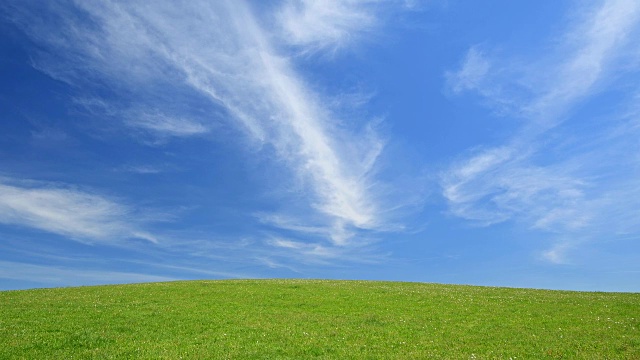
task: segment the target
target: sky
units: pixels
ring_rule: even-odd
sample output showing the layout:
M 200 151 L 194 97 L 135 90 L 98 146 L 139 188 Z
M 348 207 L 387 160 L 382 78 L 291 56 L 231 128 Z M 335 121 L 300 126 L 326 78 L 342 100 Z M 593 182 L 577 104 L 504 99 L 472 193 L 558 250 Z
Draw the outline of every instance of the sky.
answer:
M 640 291 L 640 41 L 640 2 L 635 0 L 563 1 L 359 0 L 73 1 L 3 0 L 0 5 L 0 290 L 198 279 L 264 278 L 366 279 L 594 291 Z

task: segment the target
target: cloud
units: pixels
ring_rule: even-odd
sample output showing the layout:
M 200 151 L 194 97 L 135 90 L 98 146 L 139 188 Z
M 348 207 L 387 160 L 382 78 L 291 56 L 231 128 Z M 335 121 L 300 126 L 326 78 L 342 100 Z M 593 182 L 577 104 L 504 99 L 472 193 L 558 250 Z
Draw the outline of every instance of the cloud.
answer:
M 273 239 L 270 243 L 270 245 L 277 247 L 295 250 L 300 252 L 305 255 L 313 257 L 322 257 L 333 258 L 337 255 L 334 253 L 335 249 L 329 248 L 321 244 L 317 244 L 304 242 L 298 242 L 290 240 L 282 239 Z
M 640 16 L 640 4 L 631 0 L 612 0 L 603 2 L 602 6 L 589 10 L 583 17 L 583 21 L 579 23 L 565 35 L 565 43 L 560 53 L 571 53 L 571 56 L 564 58 L 551 70 L 553 78 L 546 86 L 544 93 L 529 104 L 528 109 L 531 118 L 535 118 L 537 122 L 543 124 L 544 129 L 555 126 L 562 120 L 561 116 L 568 106 L 572 105 L 578 100 L 591 94 L 599 81 L 608 78 L 615 65 L 615 60 L 624 55 L 627 50 L 625 46 L 632 38 L 632 33 L 637 32 L 637 27 Z
M 169 1 L 155 2 L 153 6 L 138 2 L 96 2 L 68 1 L 47 5 L 47 10 L 17 1 L 11 4 L 13 21 L 44 49 L 34 60 L 34 66 L 53 77 L 89 92 L 83 101 L 93 113 L 120 120 L 123 125 L 160 136 L 187 138 L 208 133 L 220 121 L 231 124 L 246 135 L 245 139 L 235 140 L 239 146 L 251 145 L 264 149 L 262 156 L 273 156 L 269 161 L 285 165 L 289 174 L 271 174 L 287 182 L 287 188 L 296 188 L 298 198 L 293 205 L 280 208 L 275 212 L 293 218 L 305 228 L 324 228 L 327 240 L 337 245 L 347 245 L 358 231 L 377 231 L 389 228 L 388 212 L 380 209 L 398 208 L 396 203 L 386 204 L 376 193 L 381 185 L 376 179 L 377 161 L 386 144 L 373 126 L 361 125 L 366 119 L 344 119 L 337 107 L 330 107 L 337 94 L 326 95 L 314 90 L 295 68 L 296 53 L 290 51 L 292 45 L 312 49 L 339 49 L 376 27 L 379 2 L 333 1 L 284 2 L 269 19 L 279 22 L 290 36 L 280 37 L 261 26 L 271 14 L 257 18 L 247 2 L 230 1 L 194 1 L 179 4 Z M 103 98 L 90 95 L 102 92 L 108 93 Z
M 180 280 L 174 277 L 151 275 L 139 273 L 82 269 L 81 271 L 73 268 L 32 264 L 20 262 L 4 261 L 0 261 L 0 279 L 5 279 L 21 281 L 35 282 L 49 286 L 74 286 L 96 284 L 115 284 L 145 282 L 162 282 Z
M 129 126 L 147 130 L 161 136 L 180 137 L 187 137 L 195 135 L 202 134 L 209 132 L 209 129 L 203 125 L 191 119 L 187 118 L 174 117 L 159 113 L 143 113 L 131 115 L 126 122 Z
M 162 166 L 146 165 L 129 165 L 116 168 L 115 171 L 120 171 L 133 173 L 138 174 L 157 174 L 162 173 L 168 170 L 167 168 Z
M 487 158 L 489 154 L 483 153 L 464 165 L 449 170 L 442 181 L 443 185 L 443 194 L 449 203 L 450 209 L 454 215 L 473 221 L 479 225 L 485 226 L 505 221 L 514 217 L 525 221 L 535 228 L 559 231 L 580 228 L 588 221 L 589 217 L 584 206 L 585 198 L 586 184 L 573 176 L 569 171 L 564 171 L 561 165 L 554 167 L 535 166 L 526 159 L 519 159 L 498 163 L 493 163 L 491 167 L 482 167 L 480 172 L 475 160 Z
M 372 185 L 369 178 L 377 157 L 383 149 L 383 141 L 370 131 L 365 137 L 338 127 L 344 124 L 337 115 L 323 105 L 322 97 L 310 89 L 293 69 L 288 58 L 276 52 L 248 9 L 239 3 L 234 3 L 226 9 L 231 12 L 230 17 L 243 26 L 241 30 L 231 23 L 226 34 L 237 34 L 242 49 L 215 49 L 220 53 L 233 50 L 233 54 L 225 54 L 223 63 L 208 63 L 198 58 L 196 52 L 190 52 L 188 56 L 181 56 L 180 66 L 188 76 L 188 81 L 192 86 L 225 106 L 256 140 L 265 142 L 275 149 L 280 160 L 286 164 L 307 189 L 305 194 L 316 211 L 326 216 L 334 230 L 330 238 L 337 243 L 345 242 L 343 227 L 348 226 L 365 229 L 375 228 L 379 222 L 377 206 L 372 198 L 369 190 Z M 226 62 L 233 57 L 233 63 Z
M 569 264 L 566 253 L 570 250 L 573 246 L 566 243 L 561 243 L 553 245 L 550 249 L 542 252 L 541 256 L 542 260 L 547 261 L 551 263 L 560 265 Z
M 476 45 L 468 50 L 461 67 L 457 72 L 448 72 L 444 75 L 447 79 L 449 87 L 456 93 L 460 93 L 464 91 L 473 90 L 480 88 L 491 67 L 489 60 Z
M 305 55 L 309 56 L 328 55 L 332 56 L 345 51 L 351 50 L 362 42 L 369 43 L 384 36 L 380 30 L 392 19 L 396 20 L 401 19 L 402 14 L 408 12 L 417 12 L 426 6 L 428 2 L 411 0 L 311 0 L 284 0 L 275 13 L 273 26 L 277 29 L 274 35 L 278 44 L 293 49 L 296 55 Z
M 375 264 L 385 260 L 387 255 L 374 252 L 368 243 L 358 244 L 351 243 L 347 246 L 341 245 L 328 244 L 320 242 L 298 241 L 283 237 L 275 236 L 267 239 L 266 244 L 271 247 L 267 253 L 260 259 L 270 267 L 284 267 L 297 272 L 296 267 L 290 263 L 313 265 L 325 265 L 334 264 L 338 261 L 346 261 L 370 264 Z
M 303 48 L 304 52 L 325 51 L 334 52 L 357 41 L 359 37 L 375 28 L 378 18 L 375 12 L 379 1 L 329 0 L 314 1 L 310 0 L 289 0 L 283 5 L 278 13 L 277 18 L 283 30 L 282 38 L 288 43 Z
M 106 120 L 119 122 L 127 127 L 126 134 L 135 136 L 143 133 L 144 137 L 136 136 L 143 142 L 150 145 L 164 144 L 169 140 L 176 138 L 188 138 L 208 134 L 212 129 L 198 115 L 180 111 L 174 106 L 166 106 L 167 102 L 163 99 L 147 100 L 140 100 L 136 106 L 128 105 L 120 106 L 98 98 L 92 98 L 86 97 L 77 97 L 72 100 L 78 110 L 91 116 Z M 154 100 L 159 105 L 153 105 Z M 153 141 L 147 141 L 149 137 Z
M 50 184 L 38 183 L 37 185 L 31 184 L 12 185 L 4 181 L 0 186 L 0 223 L 8 225 L 14 225 L 32 228 L 64 236 L 84 242 L 93 242 L 97 241 L 118 242 L 123 238 L 137 238 L 156 243 L 157 239 L 152 235 L 140 229 L 128 220 L 134 212 L 126 206 L 108 199 L 102 196 L 70 188 L 65 188 Z
M 639 50 L 632 40 L 638 31 L 640 4 L 634 1 L 603 1 L 600 6 L 576 10 L 579 15 L 558 43 L 556 50 L 539 59 L 530 59 L 524 67 L 521 62 L 509 61 L 506 56 L 488 59 L 486 53 L 473 46 L 467 54 L 460 70 L 445 74 L 452 92 L 475 91 L 485 98 L 491 106 L 511 109 L 501 114 L 518 117 L 523 125 L 503 145 L 477 148 L 466 158 L 460 159 L 441 174 L 442 193 L 452 214 L 483 226 L 516 219 L 532 228 L 558 234 L 571 234 L 582 243 L 585 238 L 600 237 L 613 227 L 628 228 L 640 225 L 637 220 L 630 222 L 612 214 L 612 202 L 629 211 L 636 205 L 634 194 L 638 191 L 631 183 L 638 182 L 637 159 L 626 156 L 636 151 L 631 139 L 638 137 L 638 131 L 629 125 L 634 122 L 627 113 L 615 109 L 600 120 L 571 112 L 577 105 L 595 97 L 616 81 L 624 83 L 623 72 L 633 78 L 638 70 L 629 58 Z M 564 236 L 545 256 L 547 260 L 558 263 L 566 261 L 566 253 L 575 248 L 570 236 Z M 525 90 L 513 95 L 504 89 L 519 88 Z M 626 108 L 624 101 L 632 102 L 633 98 L 626 98 L 618 104 L 619 108 Z M 587 132 L 586 122 L 592 131 Z

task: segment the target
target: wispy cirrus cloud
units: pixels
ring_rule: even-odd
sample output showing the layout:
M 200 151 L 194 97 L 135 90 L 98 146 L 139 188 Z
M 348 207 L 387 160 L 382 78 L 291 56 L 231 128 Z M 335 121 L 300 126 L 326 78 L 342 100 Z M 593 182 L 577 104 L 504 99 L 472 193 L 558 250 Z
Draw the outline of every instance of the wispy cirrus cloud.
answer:
M 575 107 L 610 89 L 610 84 L 624 82 L 621 73 L 637 79 L 638 70 L 630 56 L 637 53 L 638 47 L 632 40 L 639 30 L 640 6 L 636 1 L 616 0 L 602 2 L 597 6 L 578 9 L 569 30 L 560 36 L 556 50 L 542 58 L 529 60 L 528 65 L 496 59 L 476 47 L 470 49 L 459 71 L 446 73 L 449 85 L 455 93 L 475 90 L 504 115 L 517 118 L 523 126 L 502 145 L 477 149 L 442 173 L 441 185 L 452 214 L 484 226 L 516 218 L 534 228 L 571 236 L 560 236 L 559 241 L 545 256 L 550 262 L 563 262 L 563 256 L 577 244 L 612 230 L 611 224 L 618 228 L 638 227 L 639 223 L 610 213 L 615 207 L 629 211 L 638 205 L 636 200 L 637 186 L 631 185 L 638 182 L 637 157 L 630 158 L 625 155 L 638 150 L 629 140 L 639 135 L 630 125 L 635 120 L 623 111 L 613 110 L 595 120 L 575 113 Z M 634 100 L 627 98 L 617 105 L 624 110 Z M 597 134 L 581 130 L 587 121 Z M 515 95 L 505 89 L 519 89 Z M 626 133 L 619 132 L 620 127 L 627 129 Z
M 368 242 L 364 241 L 360 244 L 352 242 L 345 246 L 336 246 L 322 242 L 305 241 L 301 241 L 284 237 L 273 237 L 266 240 L 267 245 L 271 246 L 271 250 L 260 258 L 261 261 L 269 263 L 271 267 L 285 267 L 297 272 L 297 264 L 316 265 L 328 265 L 340 260 L 364 264 L 377 264 L 389 259 L 387 254 L 381 253 L 372 248 Z
M 379 21 L 376 11 L 381 3 L 377 1 L 327 0 L 319 1 L 304 0 L 300 1 L 286 1 L 277 14 L 277 18 L 283 30 L 283 37 L 286 42 L 302 48 L 304 52 L 325 51 L 334 52 L 356 41 L 365 33 L 374 29 Z
M 208 133 L 209 129 L 200 123 L 191 119 L 172 116 L 160 113 L 155 113 L 143 112 L 139 114 L 131 114 L 126 122 L 129 126 L 149 131 L 159 136 L 176 137 L 188 137 L 200 134 Z
M 77 269 L 58 266 L 35 265 L 27 263 L 7 261 L 0 261 L 0 279 L 4 279 L 20 281 L 35 281 L 40 284 L 48 286 L 76 286 L 92 284 L 113 284 L 143 282 L 162 282 L 179 280 L 178 278 L 167 276 L 150 275 L 141 273 L 110 271 L 92 270 L 84 269 L 80 271 Z
M 139 224 L 134 223 L 129 219 L 135 212 L 128 207 L 103 196 L 71 188 L 62 187 L 51 184 L 1 181 L 0 186 L 0 223 L 37 229 L 43 231 L 56 234 L 87 243 L 98 242 L 120 243 L 124 240 L 135 238 L 157 243 L 157 239 L 151 234 L 143 230 Z
M 408 10 L 417 11 L 427 3 L 410 0 L 392 0 L 388 1 L 372 0 L 285 0 L 275 13 L 276 28 L 280 30 L 276 35 L 280 43 L 294 47 L 298 53 L 305 55 L 316 55 L 320 53 L 334 55 L 364 41 L 368 42 L 381 37 L 380 30 L 388 18 Z
M 188 3 L 156 2 L 153 6 L 140 2 L 93 2 L 67 1 L 48 5 L 49 17 L 43 17 L 30 6 L 16 2 L 6 5 L 13 10 L 11 17 L 37 43 L 45 49 L 34 61 L 34 65 L 54 78 L 90 89 L 116 89 L 110 96 L 90 102 L 106 114 L 119 118 L 123 125 L 166 136 L 186 138 L 208 132 L 215 122 L 226 121 L 242 131 L 254 144 L 271 149 L 276 158 L 269 160 L 284 164 L 290 171 L 289 182 L 300 191 L 296 207 L 281 209 L 302 224 L 300 234 L 309 235 L 304 229 L 323 227 L 325 240 L 336 246 L 347 245 L 358 230 L 377 231 L 388 227 L 387 214 L 380 209 L 385 207 L 376 193 L 377 183 L 375 176 L 377 160 L 386 143 L 373 127 L 356 126 L 342 118 L 338 110 L 330 107 L 326 96 L 314 90 L 296 70 L 293 63 L 295 54 L 282 50 L 292 45 L 313 49 L 338 49 L 356 39 L 356 34 L 368 31 L 376 25 L 376 2 L 333 1 L 327 2 L 285 2 L 274 17 L 291 36 L 281 37 L 264 29 L 249 4 L 242 1 L 193 1 Z M 196 113 L 191 111 L 202 107 L 212 111 Z
M 454 72 L 448 72 L 445 74 L 450 87 L 455 93 L 459 93 L 472 90 L 483 89 L 482 82 L 486 79 L 491 68 L 491 64 L 487 57 L 477 45 L 469 49 L 463 61 L 460 69 Z

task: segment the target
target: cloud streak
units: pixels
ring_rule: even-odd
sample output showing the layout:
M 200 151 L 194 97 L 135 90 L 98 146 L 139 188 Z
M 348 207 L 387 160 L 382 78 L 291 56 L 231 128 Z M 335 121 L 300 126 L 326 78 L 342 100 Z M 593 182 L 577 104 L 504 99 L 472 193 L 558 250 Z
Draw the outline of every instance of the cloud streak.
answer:
M 318 1 L 305 0 L 301 1 L 286 1 L 276 16 L 283 31 L 283 38 L 285 42 L 302 48 L 304 53 L 320 51 L 336 52 L 354 42 L 365 33 L 374 29 L 379 21 L 376 12 L 376 5 L 380 5 L 378 1 L 328 0 Z
M 475 46 L 470 49 L 459 71 L 445 74 L 453 92 L 476 91 L 503 114 L 523 120 L 521 128 L 503 145 L 476 149 L 466 159 L 462 159 L 441 174 L 442 192 L 453 215 L 467 219 L 484 226 L 515 219 L 533 228 L 572 236 L 558 238 L 561 242 L 545 253 L 548 260 L 557 263 L 564 261 L 562 257 L 579 243 L 601 235 L 612 229 L 607 223 L 623 228 L 636 227 L 638 222 L 629 222 L 611 215 L 612 204 L 630 211 L 636 205 L 637 186 L 629 185 L 638 180 L 637 161 L 625 158 L 625 154 L 635 151 L 629 140 L 639 133 L 628 125 L 633 121 L 617 112 L 609 113 L 601 123 L 591 125 L 600 127 L 599 133 L 607 142 L 570 129 L 580 128 L 580 119 L 573 111 L 577 105 L 604 91 L 613 81 L 622 81 L 617 74 L 624 72 L 634 74 L 638 69 L 629 65 L 629 55 L 638 51 L 637 47 L 631 40 L 638 31 L 640 5 L 632 0 L 603 1 L 600 6 L 579 10 L 580 15 L 569 30 L 564 34 L 555 54 L 529 61 L 530 66 L 524 68 L 509 62 L 493 60 Z M 517 96 L 509 95 L 508 88 L 521 88 Z M 622 126 L 629 131 L 624 134 L 617 130 Z M 508 77 L 513 77 L 515 85 L 509 83 Z
M 77 85 L 90 86 L 86 78 L 133 97 L 138 105 L 134 106 L 121 99 L 107 100 L 101 111 L 122 119 L 124 125 L 150 132 L 158 136 L 187 138 L 209 132 L 222 113 L 255 144 L 275 150 L 276 160 L 290 168 L 291 185 L 300 188 L 306 209 L 297 208 L 290 210 L 299 214 L 297 221 L 312 227 L 325 227 L 331 244 L 345 246 L 355 231 L 362 230 L 381 230 L 387 225 L 379 199 L 374 195 L 377 184 L 375 180 L 376 160 L 383 150 L 384 142 L 371 127 L 361 130 L 326 104 L 332 103 L 310 87 L 295 69 L 293 54 L 282 49 L 292 45 L 308 49 L 335 50 L 355 41 L 356 34 L 371 30 L 376 24 L 377 2 L 343 1 L 284 3 L 274 17 L 289 36 L 280 37 L 265 30 L 249 5 L 241 1 L 194 1 L 187 3 L 157 2 L 152 6 L 136 1 L 123 3 L 113 1 L 93 2 L 72 1 L 48 5 L 53 16 L 46 20 L 28 6 L 14 5 L 14 22 L 23 28 L 35 41 L 48 50 L 35 60 L 35 66 L 55 78 Z M 175 97 L 213 110 L 214 116 L 186 111 L 179 117 L 169 115 L 185 108 Z
M 132 223 L 127 219 L 133 215 L 133 211 L 126 206 L 110 200 L 102 196 L 74 189 L 65 188 L 42 184 L 38 186 L 27 186 L 13 185 L 5 183 L 0 183 L 0 223 L 28 227 L 71 238 L 83 242 L 120 242 L 124 239 L 138 238 L 156 243 L 157 239 L 152 235 L 138 228 L 138 225 Z
M 375 135 L 363 138 L 345 131 L 337 130 L 341 120 L 319 102 L 320 96 L 308 88 L 290 64 L 290 60 L 276 52 L 248 8 L 239 2 L 226 3 L 225 9 L 233 21 L 229 24 L 220 24 L 227 27 L 225 34 L 235 36 L 232 47 L 209 49 L 216 56 L 205 59 L 197 49 L 189 49 L 188 53 L 174 51 L 171 57 L 186 75 L 188 83 L 200 92 L 224 106 L 248 131 L 254 139 L 273 146 L 279 157 L 308 188 L 312 207 L 320 213 L 328 217 L 334 230 L 331 235 L 332 241 L 338 245 L 347 241 L 343 227 L 350 226 L 365 229 L 375 228 L 378 224 L 377 209 L 369 194 L 368 175 L 384 144 Z M 218 57 L 222 61 L 210 61 Z M 357 146 L 343 146 L 350 143 Z
M 77 269 L 54 266 L 36 265 L 20 262 L 4 261 L 0 261 L 0 279 L 5 279 L 17 281 L 25 281 L 32 282 L 37 279 L 35 282 L 49 286 L 77 286 L 95 284 L 110 284 L 175 281 L 179 279 L 174 277 L 151 275 L 139 273 L 111 271 L 91 270 L 84 269 L 80 271 Z

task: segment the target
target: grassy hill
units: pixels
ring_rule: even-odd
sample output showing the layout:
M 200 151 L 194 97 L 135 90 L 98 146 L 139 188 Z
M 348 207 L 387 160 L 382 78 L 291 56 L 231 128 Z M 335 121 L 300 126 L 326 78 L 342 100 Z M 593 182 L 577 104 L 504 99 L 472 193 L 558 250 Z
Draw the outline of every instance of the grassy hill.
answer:
M 432 358 L 455 359 L 640 359 L 640 293 L 593 293 L 388 282 L 296 280 L 225 280 L 221 281 L 196 281 L 0 292 L 0 359 L 181 359 L 306 359 L 310 358 L 353 359 L 419 359 Z

